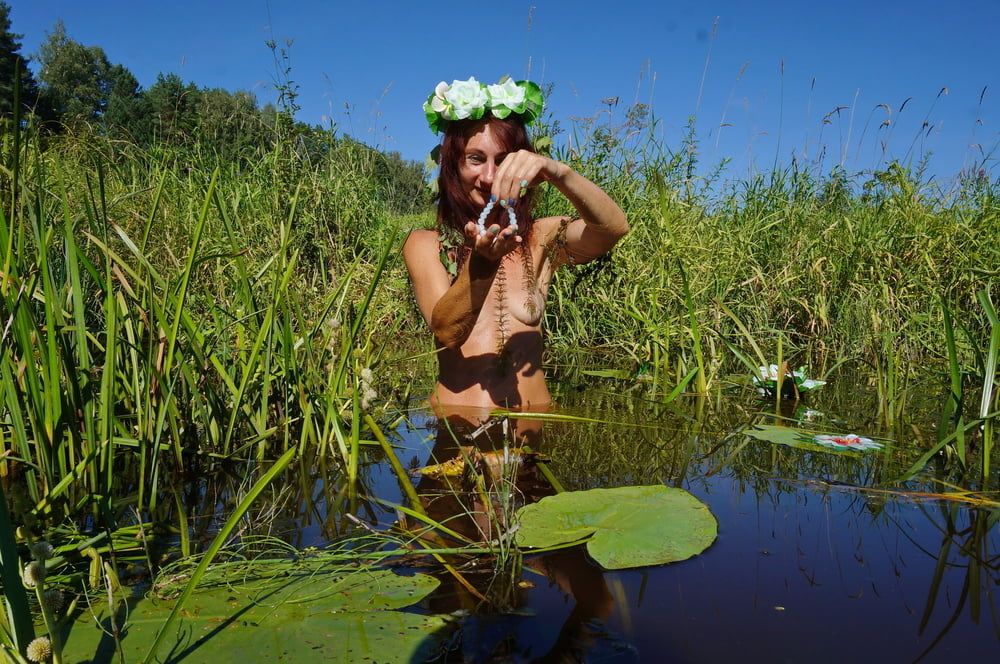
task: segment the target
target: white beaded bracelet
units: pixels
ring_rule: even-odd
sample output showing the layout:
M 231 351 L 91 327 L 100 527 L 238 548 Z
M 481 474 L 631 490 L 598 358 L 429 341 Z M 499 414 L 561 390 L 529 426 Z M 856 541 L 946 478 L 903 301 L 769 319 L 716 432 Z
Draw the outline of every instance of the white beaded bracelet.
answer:
M 485 222 L 494 205 L 494 200 L 491 198 L 482 211 L 477 222 L 478 231 L 480 236 L 484 236 L 486 232 Z
M 487 218 L 492 210 L 495 202 L 491 199 L 481 212 L 477 222 L 477 226 L 480 236 L 484 236 L 487 231 L 485 224 Z M 501 206 L 506 208 L 509 220 L 509 227 L 515 232 L 519 229 L 516 216 L 513 206 L 508 205 L 504 198 L 501 202 Z

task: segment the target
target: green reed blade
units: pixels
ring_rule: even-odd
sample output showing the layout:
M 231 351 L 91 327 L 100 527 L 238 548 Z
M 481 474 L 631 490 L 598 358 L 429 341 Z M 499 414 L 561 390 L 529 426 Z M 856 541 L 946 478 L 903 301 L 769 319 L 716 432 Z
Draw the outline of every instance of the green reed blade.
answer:
M 367 499 L 397 511 L 405 515 L 415 519 L 459 541 L 471 546 L 475 546 L 476 542 L 428 516 L 419 503 L 415 503 L 419 509 L 413 509 L 376 496 L 366 496 Z
M 332 430 L 345 468 L 349 468 L 351 464 L 351 454 L 348 448 L 345 435 L 342 429 L 339 416 L 336 411 L 335 404 L 335 399 L 328 399 L 327 411 L 325 417 L 325 421 Z M 325 435 L 329 436 L 329 432 Z
M 21 185 L 20 170 L 21 137 L 22 131 L 22 107 L 20 98 L 21 84 L 21 67 L 15 65 L 14 70 L 13 103 L 12 144 L 10 171 L 11 175 L 10 182 L 11 186 L 9 215 L 11 220 L 17 219 L 18 199 L 18 193 Z
M 982 477 L 985 484 L 989 481 L 993 439 L 993 419 L 988 417 L 989 410 L 994 399 L 994 393 L 998 360 L 1000 353 L 1000 319 L 990 299 L 988 290 L 977 291 L 977 297 L 987 316 L 990 324 L 990 336 L 989 349 L 985 360 L 982 394 L 979 412 L 984 421 L 982 456 Z
M 695 355 L 698 371 L 696 383 L 696 393 L 701 394 L 707 394 L 708 381 L 705 372 L 705 364 L 703 351 L 701 343 L 701 331 L 692 297 L 686 272 L 681 259 L 677 257 L 677 266 L 681 276 L 681 284 L 688 315 L 693 351 Z
M 111 441 L 100 441 L 91 446 L 73 468 L 63 473 L 57 483 L 49 487 L 46 493 L 38 502 L 35 507 L 35 511 L 40 514 L 48 510 L 55 500 L 72 487 L 76 482 L 89 476 L 88 471 L 91 464 L 105 448 L 111 447 Z
M 954 424 L 956 435 L 956 451 L 961 464 L 966 464 L 965 443 L 963 428 L 963 392 L 961 368 L 958 361 L 953 322 L 950 308 L 942 295 L 940 299 L 942 309 L 951 388 L 949 398 L 941 415 L 941 420 L 947 427 L 939 427 L 939 436 L 944 436 L 946 430 Z
M 677 384 L 672 390 L 661 402 L 663 405 L 671 403 L 681 395 L 687 387 L 692 379 L 696 376 L 699 370 L 698 368 L 694 368 L 685 376 Z
M 159 209 L 167 174 L 165 170 L 160 176 L 151 206 L 145 220 L 141 242 L 141 253 L 145 254 L 148 241 L 149 234 L 152 228 L 157 212 Z
M 976 419 L 968 422 L 945 437 L 940 440 L 928 450 L 906 471 L 892 482 L 897 483 L 901 483 L 911 479 L 922 470 L 928 461 L 948 444 L 957 438 L 958 435 L 963 435 L 967 432 L 982 424 L 982 420 Z
M 360 444 L 361 412 L 359 391 L 356 386 L 351 393 L 351 426 L 349 442 L 350 448 L 348 468 L 348 494 L 352 497 L 356 495 L 358 471 L 360 459 Z
M 223 440 L 223 449 L 224 453 L 228 452 L 236 424 L 241 412 L 241 407 L 251 380 L 259 375 L 267 376 L 271 373 L 266 366 L 262 367 L 259 361 L 262 354 L 271 348 L 264 343 L 273 335 L 272 326 L 274 315 L 280 299 L 277 295 L 286 290 L 294 270 L 297 254 L 293 253 L 280 280 L 276 281 L 275 291 L 258 332 L 251 350 L 250 356 L 244 364 L 241 382 L 235 393 L 230 411 L 230 417 Z M 268 408 L 267 391 L 265 387 L 261 400 L 261 407 Z M 257 426 L 258 433 L 265 427 Z
M 380 253 L 379 258 L 363 301 L 356 311 L 356 315 L 351 327 L 348 346 L 353 347 L 357 339 L 358 334 L 362 325 L 365 320 L 375 292 L 391 254 L 399 250 L 396 246 L 399 233 L 398 223 L 391 228 Z M 343 385 L 350 353 L 342 353 L 339 363 L 335 383 L 338 388 Z
M 26 406 L 19 400 L 17 388 L 15 388 L 12 367 L 12 359 L 5 353 L 0 360 L 0 380 L 2 384 L 4 396 L 3 402 L 6 406 L 6 410 L 14 436 L 16 446 L 21 456 L 26 459 L 36 458 L 43 455 L 34 455 L 23 416 Z M 39 499 L 37 472 L 33 467 L 29 467 L 25 473 L 29 494 L 34 502 Z
M 108 286 L 106 290 L 104 312 L 106 330 L 103 367 L 101 373 L 97 435 L 95 442 L 110 441 L 114 433 L 118 401 L 115 397 L 115 378 L 118 368 L 118 351 L 117 353 L 119 315 L 114 289 L 110 287 L 112 277 L 109 260 L 107 270 Z M 105 483 L 102 489 L 106 501 L 110 501 L 114 484 L 114 449 L 108 446 L 104 460 L 105 471 Z
M 367 412 L 363 417 L 365 422 L 374 435 L 394 472 L 400 485 L 411 504 L 412 509 L 427 516 L 418 495 L 408 475 L 382 431 L 373 418 Z
M 187 558 L 191 556 L 190 534 L 189 525 L 186 508 L 181 497 L 180 491 L 175 488 L 172 491 L 177 512 L 177 525 L 179 533 L 181 556 Z
M 237 272 L 238 282 L 240 286 L 238 293 L 238 300 L 244 303 L 248 311 L 257 311 L 256 300 L 249 277 L 249 270 L 245 259 L 239 246 L 231 219 L 226 206 L 217 191 L 214 198 L 215 204 L 223 224 L 230 247 L 233 251 Z
M 195 264 L 212 197 L 218 181 L 219 171 L 217 167 L 213 172 L 203 204 L 195 226 L 186 264 L 181 276 L 179 287 L 172 297 L 173 303 L 173 314 L 167 341 L 166 357 L 162 373 L 164 377 L 168 377 L 172 368 L 177 341 L 192 271 Z
M 768 366 L 769 362 L 747 327 L 723 301 L 717 300 L 716 305 L 732 320 L 755 353 L 759 363 L 756 367 L 741 354 L 737 356 L 748 368 L 756 376 L 759 366 Z M 720 336 L 732 352 L 734 349 L 724 338 Z
M 0 482 L 0 579 L 2 577 L 8 625 L 13 629 L 13 645 L 20 653 L 24 653 L 26 647 L 34 637 L 34 629 L 32 615 L 19 571 L 19 559 L 14 529 L 7 506 L 7 500 Z

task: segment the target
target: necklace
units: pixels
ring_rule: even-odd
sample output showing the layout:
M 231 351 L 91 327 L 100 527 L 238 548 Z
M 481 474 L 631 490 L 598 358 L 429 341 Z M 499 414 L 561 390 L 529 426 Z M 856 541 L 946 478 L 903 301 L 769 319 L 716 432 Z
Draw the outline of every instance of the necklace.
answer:
M 496 364 L 499 371 L 504 372 L 509 366 L 507 345 L 510 335 L 510 316 L 508 304 L 508 282 L 505 264 L 507 255 L 500 259 L 494 280 L 496 298 L 495 319 L 497 331 L 496 346 Z M 465 243 L 460 232 L 456 229 L 446 226 L 439 230 L 441 249 L 441 259 L 453 280 L 471 253 L 471 248 Z M 522 266 L 522 282 L 526 295 L 524 306 L 526 311 L 534 318 L 537 314 L 538 309 L 535 297 L 537 290 L 537 282 L 530 248 L 523 243 L 514 250 L 520 255 Z M 477 221 L 478 232 L 481 236 L 486 234 L 486 220 L 493 209 L 494 201 L 490 200 L 481 212 Z M 501 206 L 506 208 L 510 227 L 517 231 L 518 227 L 516 215 L 512 207 L 501 201 Z

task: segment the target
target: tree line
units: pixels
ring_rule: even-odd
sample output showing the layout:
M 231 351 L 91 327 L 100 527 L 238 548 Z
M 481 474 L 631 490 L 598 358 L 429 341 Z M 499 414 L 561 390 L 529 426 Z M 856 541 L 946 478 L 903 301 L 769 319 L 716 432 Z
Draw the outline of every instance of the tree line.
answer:
M 57 22 L 34 57 L 37 61 L 37 78 L 27 65 L 29 58 L 21 53 L 21 35 L 12 32 L 9 4 L 0 0 L 0 117 L 13 115 L 16 80 L 19 74 L 19 96 L 23 115 L 32 118 L 45 133 L 92 131 L 107 137 L 145 147 L 165 145 L 180 149 L 195 149 L 227 162 L 251 162 L 282 144 L 293 146 L 295 153 L 308 163 L 319 163 L 326 153 L 339 147 L 376 151 L 346 136 L 295 120 L 295 89 L 280 89 L 279 104 L 259 105 L 253 93 L 215 88 L 203 88 L 172 73 L 160 73 L 153 84 L 144 89 L 125 65 L 111 62 L 101 46 L 83 44 L 71 38 L 62 22 Z M 412 212 L 425 203 L 423 164 L 404 160 L 397 152 L 379 152 L 380 174 L 391 181 L 388 190 L 408 193 L 390 206 L 401 212 Z

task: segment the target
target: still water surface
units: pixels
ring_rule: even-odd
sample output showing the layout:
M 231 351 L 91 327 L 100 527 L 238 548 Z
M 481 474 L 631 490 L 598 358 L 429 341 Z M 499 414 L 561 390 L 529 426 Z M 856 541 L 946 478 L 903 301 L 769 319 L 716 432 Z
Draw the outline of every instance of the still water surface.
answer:
M 559 393 L 560 411 L 605 420 L 600 424 L 546 423 L 539 446 L 551 459 L 549 467 L 568 489 L 663 483 L 686 489 L 710 506 L 719 523 L 718 540 L 701 555 L 680 563 L 626 571 L 603 572 L 579 549 L 525 562 L 525 587 L 516 591 L 507 611 L 479 611 L 448 581 L 423 609 L 436 612 L 462 610 L 461 630 L 452 637 L 448 661 L 718 662 L 723 661 L 816 662 L 909 662 L 1000 661 L 1000 510 L 869 489 L 937 492 L 947 490 L 927 473 L 904 485 L 891 484 L 921 453 L 910 441 L 921 432 L 932 437 L 934 413 L 886 429 L 866 398 L 848 394 L 815 395 L 809 408 L 824 412 L 810 428 L 885 437 L 886 450 L 861 454 L 822 453 L 753 440 L 738 432 L 755 422 L 795 425 L 806 409 L 784 406 L 781 420 L 773 417 L 774 405 L 757 401 L 743 389 L 734 396 L 657 406 L 615 391 L 565 389 Z M 397 430 L 394 442 L 403 463 L 414 467 L 430 464 L 438 423 L 431 413 L 417 410 Z M 368 467 L 369 489 L 391 501 L 403 500 L 387 463 Z M 932 472 L 952 482 L 960 479 L 936 464 Z M 388 526 L 395 515 L 381 512 L 371 518 Z

